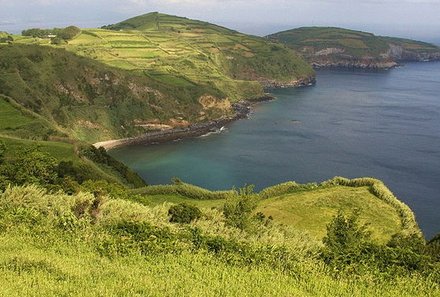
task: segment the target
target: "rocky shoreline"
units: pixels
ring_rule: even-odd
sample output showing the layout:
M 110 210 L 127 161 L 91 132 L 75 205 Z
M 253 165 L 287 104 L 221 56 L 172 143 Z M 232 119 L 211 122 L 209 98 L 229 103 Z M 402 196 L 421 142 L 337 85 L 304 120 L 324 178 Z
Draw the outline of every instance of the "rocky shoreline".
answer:
M 200 136 L 217 131 L 226 125 L 237 120 L 247 118 L 251 110 L 252 105 L 262 102 L 270 101 L 275 99 L 275 97 L 268 93 L 263 96 L 240 101 L 232 104 L 232 106 L 235 112 L 234 116 L 206 122 L 193 124 L 187 127 L 181 128 L 177 128 L 161 131 L 149 132 L 139 136 L 128 138 L 98 142 L 92 145 L 98 148 L 102 147 L 107 150 L 110 150 L 118 147 L 139 144 L 158 144 L 188 138 Z M 268 91 L 272 89 L 300 87 L 305 87 L 313 85 L 316 83 L 316 76 L 311 76 L 306 78 L 295 80 L 288 82 L 282 83 L 274 81 L 269 81 L 261 82 L 266 90 Z
M 235 115 L 231 117 L 227 117 L 207 122 L 193 124 L 184 128 L 175 128 L 170 130 L 150 132 L 136 137 L 99 142 L 94 144 L 95 147 L 102 147 L 107 150 L 113 149 L 118 147 L 139 144 L 158 144 L 188 138 L 201 136 L 213 132 L 217 131 L 226 125 L 234 121 L 245 118 L 249 115 L 252 105 L 261 102 L 270 101 L 276 99 L 272 95 L 268 94 L 264 96 L 234 103 L 232 106 L 235 112 Z

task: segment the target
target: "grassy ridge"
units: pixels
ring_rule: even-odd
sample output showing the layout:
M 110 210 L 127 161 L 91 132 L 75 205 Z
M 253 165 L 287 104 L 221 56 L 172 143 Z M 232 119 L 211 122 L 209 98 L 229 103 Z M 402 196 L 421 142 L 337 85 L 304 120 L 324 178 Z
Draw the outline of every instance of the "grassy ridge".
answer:
M 123 69 L 143 72 L 148 76 L 160 82 L 167 82 L 175 86 L 188 87 L 196 85 L 202 85 L 221 91 L 232 101 L 262 96 L 263 92 L 260 82 L 266 83 L 272 81 L 286 84 L 311 77 L 314 73 L 310 66 L 296 53 L 278 44 L 272 43 L 262 38 L 247 35 L 222 27 L 205 22 L 180 17 L 157 13 L 151 13 L 133 18 L 114 25 L 105 26 L 101 29 L 83 29 L 80 35 L 71 40 L 65 47 L 68 51 L 103 62 L 108 65 Z M 17 43 L 31 43 L 48 44 L 46 39 L 18 38 Z
M 272 216 L 276 222 L 293 226 L 297 229 L 309 233 L 318 239 L 322 239 L 325 234 L 327 225 L 338 210 L 351 211 L 361 211 L 361 222 L 369 224 L 375 240 L 379 242 L 387 242 L 397 231 L 407 234 L 421 234 L 413 213 L 405 204 L 398 200 L 382 182 L 373 178 L 348 179 L 337 177 L 320 184 L 298 184 L 294 182 L 289 182 L 269 187 L 256 194 L 259 201 L 256 212 L 260 211 L 266 216 Z M 218 207 L 227 199 L 237 194 L 237 191 L 211 191 L 184 183 L 179 184 L 154 186 L 132 190 L 131 193 L 137 195 L 136 201 L 146 205 L 156 205 L 166 202 L 176 203 L 187 202 L 203 207 Z

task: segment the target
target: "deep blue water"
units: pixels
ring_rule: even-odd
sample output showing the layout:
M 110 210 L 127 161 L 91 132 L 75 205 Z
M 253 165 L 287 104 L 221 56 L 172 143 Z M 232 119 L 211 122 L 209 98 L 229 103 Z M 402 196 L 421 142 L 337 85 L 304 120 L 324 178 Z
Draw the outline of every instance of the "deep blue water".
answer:
M 228 126 L 225 133 L 173 143 L 151 146 L 139 145 L 112 150 L 111 154 L 138 172 L 149 184 L 168 183 L 172 177 L 177 176 L 187 182 L 213 189 L 223 189 L 255 183 L 257 189 L 289 180 L 301 182 L 323 181 L 337 175 L 351 178 L 356 177 L 372 176 L 383 180 L 397 196 L 413 209 L 426 236 L 430 237 L 440 231 L 440 63 L 411 64 L 386 72 L 319 71 L 317 86 L 300 89 L 286 89 L 274 91 L 277 100 L 258 105 L 249 119 L 236 122 Z

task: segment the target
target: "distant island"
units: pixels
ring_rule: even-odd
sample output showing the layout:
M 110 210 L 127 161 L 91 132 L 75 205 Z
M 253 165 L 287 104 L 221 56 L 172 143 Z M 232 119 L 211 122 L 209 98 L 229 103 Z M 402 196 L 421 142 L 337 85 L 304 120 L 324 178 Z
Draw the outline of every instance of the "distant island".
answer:
M 374 69 L 388 69 L 397 66 L 403 62 L 417 62 L 436 61 L 440 60 L 440 49 L 438 46 L 428 43 L 407 39 L 379 36 L 370 33 L 340 28 L 326 27 L 304 27 L 276 33 L 266 37 L 271 40 L 284 43 L 289 47 L 298 51 L 312 64 L 314 68 L 351 68 Z

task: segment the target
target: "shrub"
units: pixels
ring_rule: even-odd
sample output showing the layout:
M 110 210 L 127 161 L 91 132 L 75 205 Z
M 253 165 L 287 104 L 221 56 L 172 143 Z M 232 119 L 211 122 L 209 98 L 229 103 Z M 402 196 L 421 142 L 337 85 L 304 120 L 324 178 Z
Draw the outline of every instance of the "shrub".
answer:
M 200 218 L 202 214 L 199 208 L 196 207 L 185 203 L 181 203 L 170 207 L 168 213 L 170 217 L 169 221 L 173 223 L 179 223 L 186 224 L 190 223 L 195 220 Z
M 238 197 L 234 197 L 227 199 L 223 209 L 224 216 L 228 225 L 238 228 L 242 230 L 248 229 L 252 224 L 252 220 L 256 217 L 252 217 L 252 213 L 255 209 L 257 205 L 257 195 L 252 194 L 253 186 L 247 186 L 240 190 L 240 194 Z
M 57 37 L 59 37 L 63 39 L 64 40 L 69 40 L 73 38 L 81 32 L 81 31 L 78 27 L 74 26 L 68 26 L 60 31 Z

